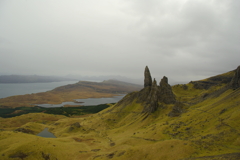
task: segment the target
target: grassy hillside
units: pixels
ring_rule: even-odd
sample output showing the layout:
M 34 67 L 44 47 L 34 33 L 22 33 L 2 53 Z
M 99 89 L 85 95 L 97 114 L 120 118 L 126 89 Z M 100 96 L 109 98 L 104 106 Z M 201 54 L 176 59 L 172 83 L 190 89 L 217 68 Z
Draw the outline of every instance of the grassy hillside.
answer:
M 112 105 L 113 104 L 99 104 L 101 105 L 91 106 L 82 106 L 68 107 L 64 107 L 48 108 L 36 106 L 34 107 L 25 107 L 7 108 L 0 108 L 0 117 L 7 118 L 9 118 L 22 115 L 24 114 L 33 113 L 44 113 L 51 114 L 68 116 L 69 117 L 83 115 L 96 113 Z
M 32 160 L 36 159 L 55 160 L 76 160 L 80 159 L 95 160 L 107 160 L 111 159 L 118 160 L 128 159 L 135 160 L 211 160 L 240 160 L 240 88 L 234 90 L 229 87 L 229 80 L 224 80 L 226 76 L 230 74 L 232 79 L 233 73 L 228 73 L 220 75 L 204 80 L 191 82 L 183 85 L 176 85 L 172 87 L 173 93 L 175 94 L 177 101 L 184 105 L 183 112 L 177 117 L 168 116 L 175 104 L 162 104 L 154 113 L 143 113 L 144 103 L 139 103 L 139 96 L 132 96 L 139 92 L 130 93 L 120 102 L 98 113 L 81 117 L 73 118 L 46 114 L 42 113 L 38 114 L 33 113 L 12 118 L 0 118 L 1 124 L 0 128 L 5 129 L 0 132 L 0 159 L 6 160 L 17 159 Z M 36 131 L 40 131 L 43 127 L 48 127 L 51 132 L 58 138 L 45 138 L 35 136 Z M 32 133 L 14 132 L 14 130 L 20 127 L 35 131 Z M 11 126 L 7 129 L 7 125 L 11 122 Z M 219 80 L 213 80 L 214 78 Z

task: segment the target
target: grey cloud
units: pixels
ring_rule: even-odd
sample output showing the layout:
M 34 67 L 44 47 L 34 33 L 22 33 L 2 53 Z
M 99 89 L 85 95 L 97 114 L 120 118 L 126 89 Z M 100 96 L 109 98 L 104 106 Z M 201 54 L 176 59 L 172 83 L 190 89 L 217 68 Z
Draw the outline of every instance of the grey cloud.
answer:
M 5 0 L 1 6 L 0 10 L 0 38 L 0 73 L 40 74 L 45 75 L 53 74 L 60 75 L 74 74 L 87 75 L 117 75 L 128 76 L 132 78 L 141 78 L 145 65 L 148 65 L 154 77 L 159 79 L 164 75 L 169 76 L 170 81 L 187 81 L 204 78 L 234 69 L 239 65 L 240 37 L 239 29 L 240 25 L 239 16 L 239 2 L 235 0 L 212 1 L 202 0 L 125 0 L 105 0 L 101 1 L 93 0 L 86 1 L 80 0 L 65 1 L 65 0 L 20 1 Z

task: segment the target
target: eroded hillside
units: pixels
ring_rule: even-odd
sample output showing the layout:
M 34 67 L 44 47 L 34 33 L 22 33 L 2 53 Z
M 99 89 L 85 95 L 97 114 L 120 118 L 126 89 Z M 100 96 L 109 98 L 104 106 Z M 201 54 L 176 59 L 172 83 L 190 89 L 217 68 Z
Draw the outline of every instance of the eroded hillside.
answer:
M 144 88 L 140 91 L 133 92 L 128 94 L 118 103 L 96 114 L 77 118 L 57 117 L 54 115 L 48 115 L 50 119 L 42 122 L 41 117 L 44 118 L 46 114 L 38 114 L 39 121 L 30 122 L 35 115 L 31 114 L 24 115 L 10 119 L 0 119 L 2 131 L 0 133 L 0 158 L 8 160 L 11 159 L 19 159 L 30 160 L 34 159 L 57 160 L 72 160 L 76 159 L 103 160 L 113 159 L 120 160 L 124 159 L 143 160 L 210 160 L 214 159 L 229 160 L 236 160 L 240 159 L 240 87 L 239 74 L 240 66 L 236 70 L 209 78 L 204 80 L 191 82 L 187 84 L 177 85 L 171 87 L 168 83 L 167 77 L 163 77 L 159 85 L 154 78 L 153 82 L 148 67 L 145 71 L 145 81 Z M 55 134 L 58 138 L 48 138 L 38 137 L 34 135 L 38 130 L 40 132 L 43 127 L 48 127 L 51 132 Z M 8 128 L 5 124 L 22 118 L 29 120 L 17 125 L 13 125 Z M 34 133 L 22 133 L 21 130 L 17 131 L 11 131 L 20 127 L 34 131 Z M 55 117 L 55 121 L 50 117 Z

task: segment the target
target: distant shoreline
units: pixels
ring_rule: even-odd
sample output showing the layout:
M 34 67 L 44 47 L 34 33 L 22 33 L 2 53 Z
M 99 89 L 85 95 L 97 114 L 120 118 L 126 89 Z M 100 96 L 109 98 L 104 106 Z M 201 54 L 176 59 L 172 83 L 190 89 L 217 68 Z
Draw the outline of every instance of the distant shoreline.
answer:
M 0 99 L 7 98 L 13 96 L 22 96 L 22 95 L 45 92 L 52 90 L 57 87 L 64 86 L 64 85 L 77 83 L 79 81 L 63 81 L 59 82 L 55 82 L 37 83 L 0 83 Z
M 32 83 L 0 84 L 0 97 L 3 99 L 0 99 L 0 107 L 6 106 L 12 108 L 20 107 L 22 106 L 29 107 L 33 107 L 32 103 L 33 104 L 60 104 L 64 102 L 71 102 L 75 99 L 99 98 L 108 98 L 122 94 L 125 94 L 142 89 L 142 86 L 125 82 L 114 80 L 106 80 L 108 81 L 100 82 L 79 81 L 77 82 L 72 81 L 68 81 L 48 83 Z

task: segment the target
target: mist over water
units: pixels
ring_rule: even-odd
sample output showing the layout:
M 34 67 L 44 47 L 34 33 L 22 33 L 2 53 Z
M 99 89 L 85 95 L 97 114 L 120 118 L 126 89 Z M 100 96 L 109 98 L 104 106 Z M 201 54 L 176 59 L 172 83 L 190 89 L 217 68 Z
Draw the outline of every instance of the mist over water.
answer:
M 29 94 L 34 93 L 45 92 L 64 85 L 77 83 L 79 81 L 61 81 L 63 82 L 58 82 L 40 83 L 0 83 L 0 98 L 5 98 L 10 96 L 19 95 Z

